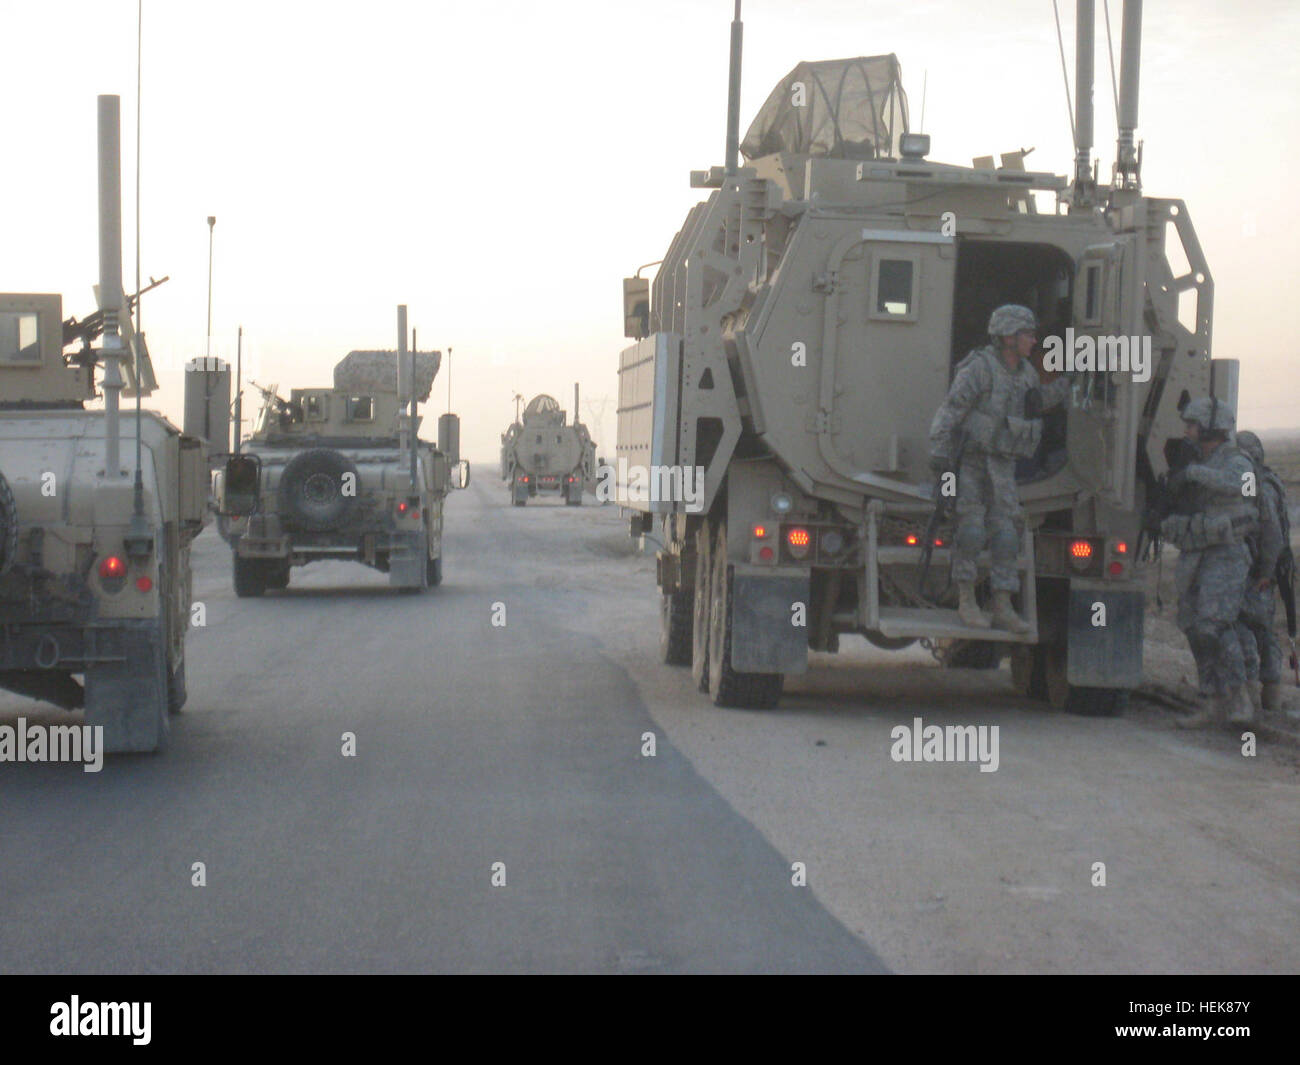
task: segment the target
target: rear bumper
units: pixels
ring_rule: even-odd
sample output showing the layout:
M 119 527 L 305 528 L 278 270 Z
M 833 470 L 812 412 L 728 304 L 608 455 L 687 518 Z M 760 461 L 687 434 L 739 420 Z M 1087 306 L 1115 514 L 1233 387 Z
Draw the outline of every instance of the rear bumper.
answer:
M 47 671 L 77 673 L 92 665 L 124 662 L 138 631 L 156 624 L 152 619 L 116 619 L 75 624 L 53 623 L 9 624 L 0 626 L 0 672 Z

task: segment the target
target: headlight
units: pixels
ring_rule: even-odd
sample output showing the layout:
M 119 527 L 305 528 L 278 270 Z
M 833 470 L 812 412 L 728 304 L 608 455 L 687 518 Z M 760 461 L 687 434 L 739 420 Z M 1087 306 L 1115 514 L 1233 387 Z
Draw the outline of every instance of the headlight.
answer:
M 773 512 L 779 515 L 784 515 L 791 511 L 793 503 L 792 498 L 787 494 L 782 492 L 778 492 L 771 497 L 771 505 Z

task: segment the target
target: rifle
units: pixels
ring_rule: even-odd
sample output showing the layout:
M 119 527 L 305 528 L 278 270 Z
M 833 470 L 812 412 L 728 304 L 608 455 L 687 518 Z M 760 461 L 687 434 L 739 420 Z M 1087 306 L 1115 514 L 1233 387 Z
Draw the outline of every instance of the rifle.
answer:
M 105 324 L 103 310 L 97 310 L 84 319 L 79 321 L 75 316 L 69 318 L 62 324 L 63 338 L 63 346 L 66 347 L 79 340 L 86 346 L 103 334 Z M 150 278 L 150 283 L 133 295 L 125 296 L 125 316 L 130 317 L 137 302 L 140 297 L 169 280 L 169 275 L 159 279 Z
M 1275 573 L 1278 587 L 1285 609 L 1288 637 L 1290 648 L 1289 664 L 1293 671 L 1297 685 L 1300 685 L 1300 658 L 1297 654 L 1296 640 L 1297 630 L 1297 614 L 1294 584 L 1295 568 L 1294 554 L 1288 544 L 1279 559 Z

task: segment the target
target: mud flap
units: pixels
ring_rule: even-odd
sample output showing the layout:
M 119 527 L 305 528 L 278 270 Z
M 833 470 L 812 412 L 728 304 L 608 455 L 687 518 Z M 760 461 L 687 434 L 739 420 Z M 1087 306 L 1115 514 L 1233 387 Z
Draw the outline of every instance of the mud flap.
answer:
M 160 750 L 166 746 L 169 730 L 167 700 L 166 655 L 160 622 L 154 619 L 144 622 L 130 622 L 100 632 L 100 653 L 122 655 L 122 661 L 101 663 L 88 667 L 85 674 L 85 724 L 92 727 L 102 727 L 105 753 L 144 752 Z
M 427 556 L 428 546 L 425 532 L 421 531 L 415 533 L 397 534 L 393 536 L 389 553 L 389 582 L 391 587 L 418 588 L 427 587 Z
M 1068 643 L 1067 682 L 1074 686 L 1127 689 L 1138 687 L 1142 681 L 1144 618 L 1144 597 L 1142 591 L 1105 589 L 1101 587 L 1081 587 L 1076 583 L 1070 588 L 1068 612 Z
M 731 665 L 735 671 L 749 673 L 802 673 L 807 672 L 809 596 L 809 577 L 803 573 L 772 574 L 771 569 L 764 569 L 761 576 L 745 570 L 749 568 L 737 564 L 733 567 Z

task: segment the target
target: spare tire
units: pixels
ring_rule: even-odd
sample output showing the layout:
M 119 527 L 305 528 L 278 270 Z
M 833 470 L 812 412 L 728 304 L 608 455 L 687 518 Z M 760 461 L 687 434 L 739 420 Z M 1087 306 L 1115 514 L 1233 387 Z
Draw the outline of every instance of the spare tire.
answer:
M 336 529 L 345 524 L 358 504 L 359 478 L 355 464 L 348 457 L 337 451 L 325 448 L 315 448 L 301 452 L 288 462 L 280 479 L 278 493 L 281 520 L 287 527 L 305 531 L 327 531 Z M 345 493 L 345 484 L 350 478 L 350 490 Z
M 18 532 L 18 517 L 16 503 L 9 485 L 2 473 L 0 473 L 0 575 L 5 574 L 14 564 L 17 554 Z

